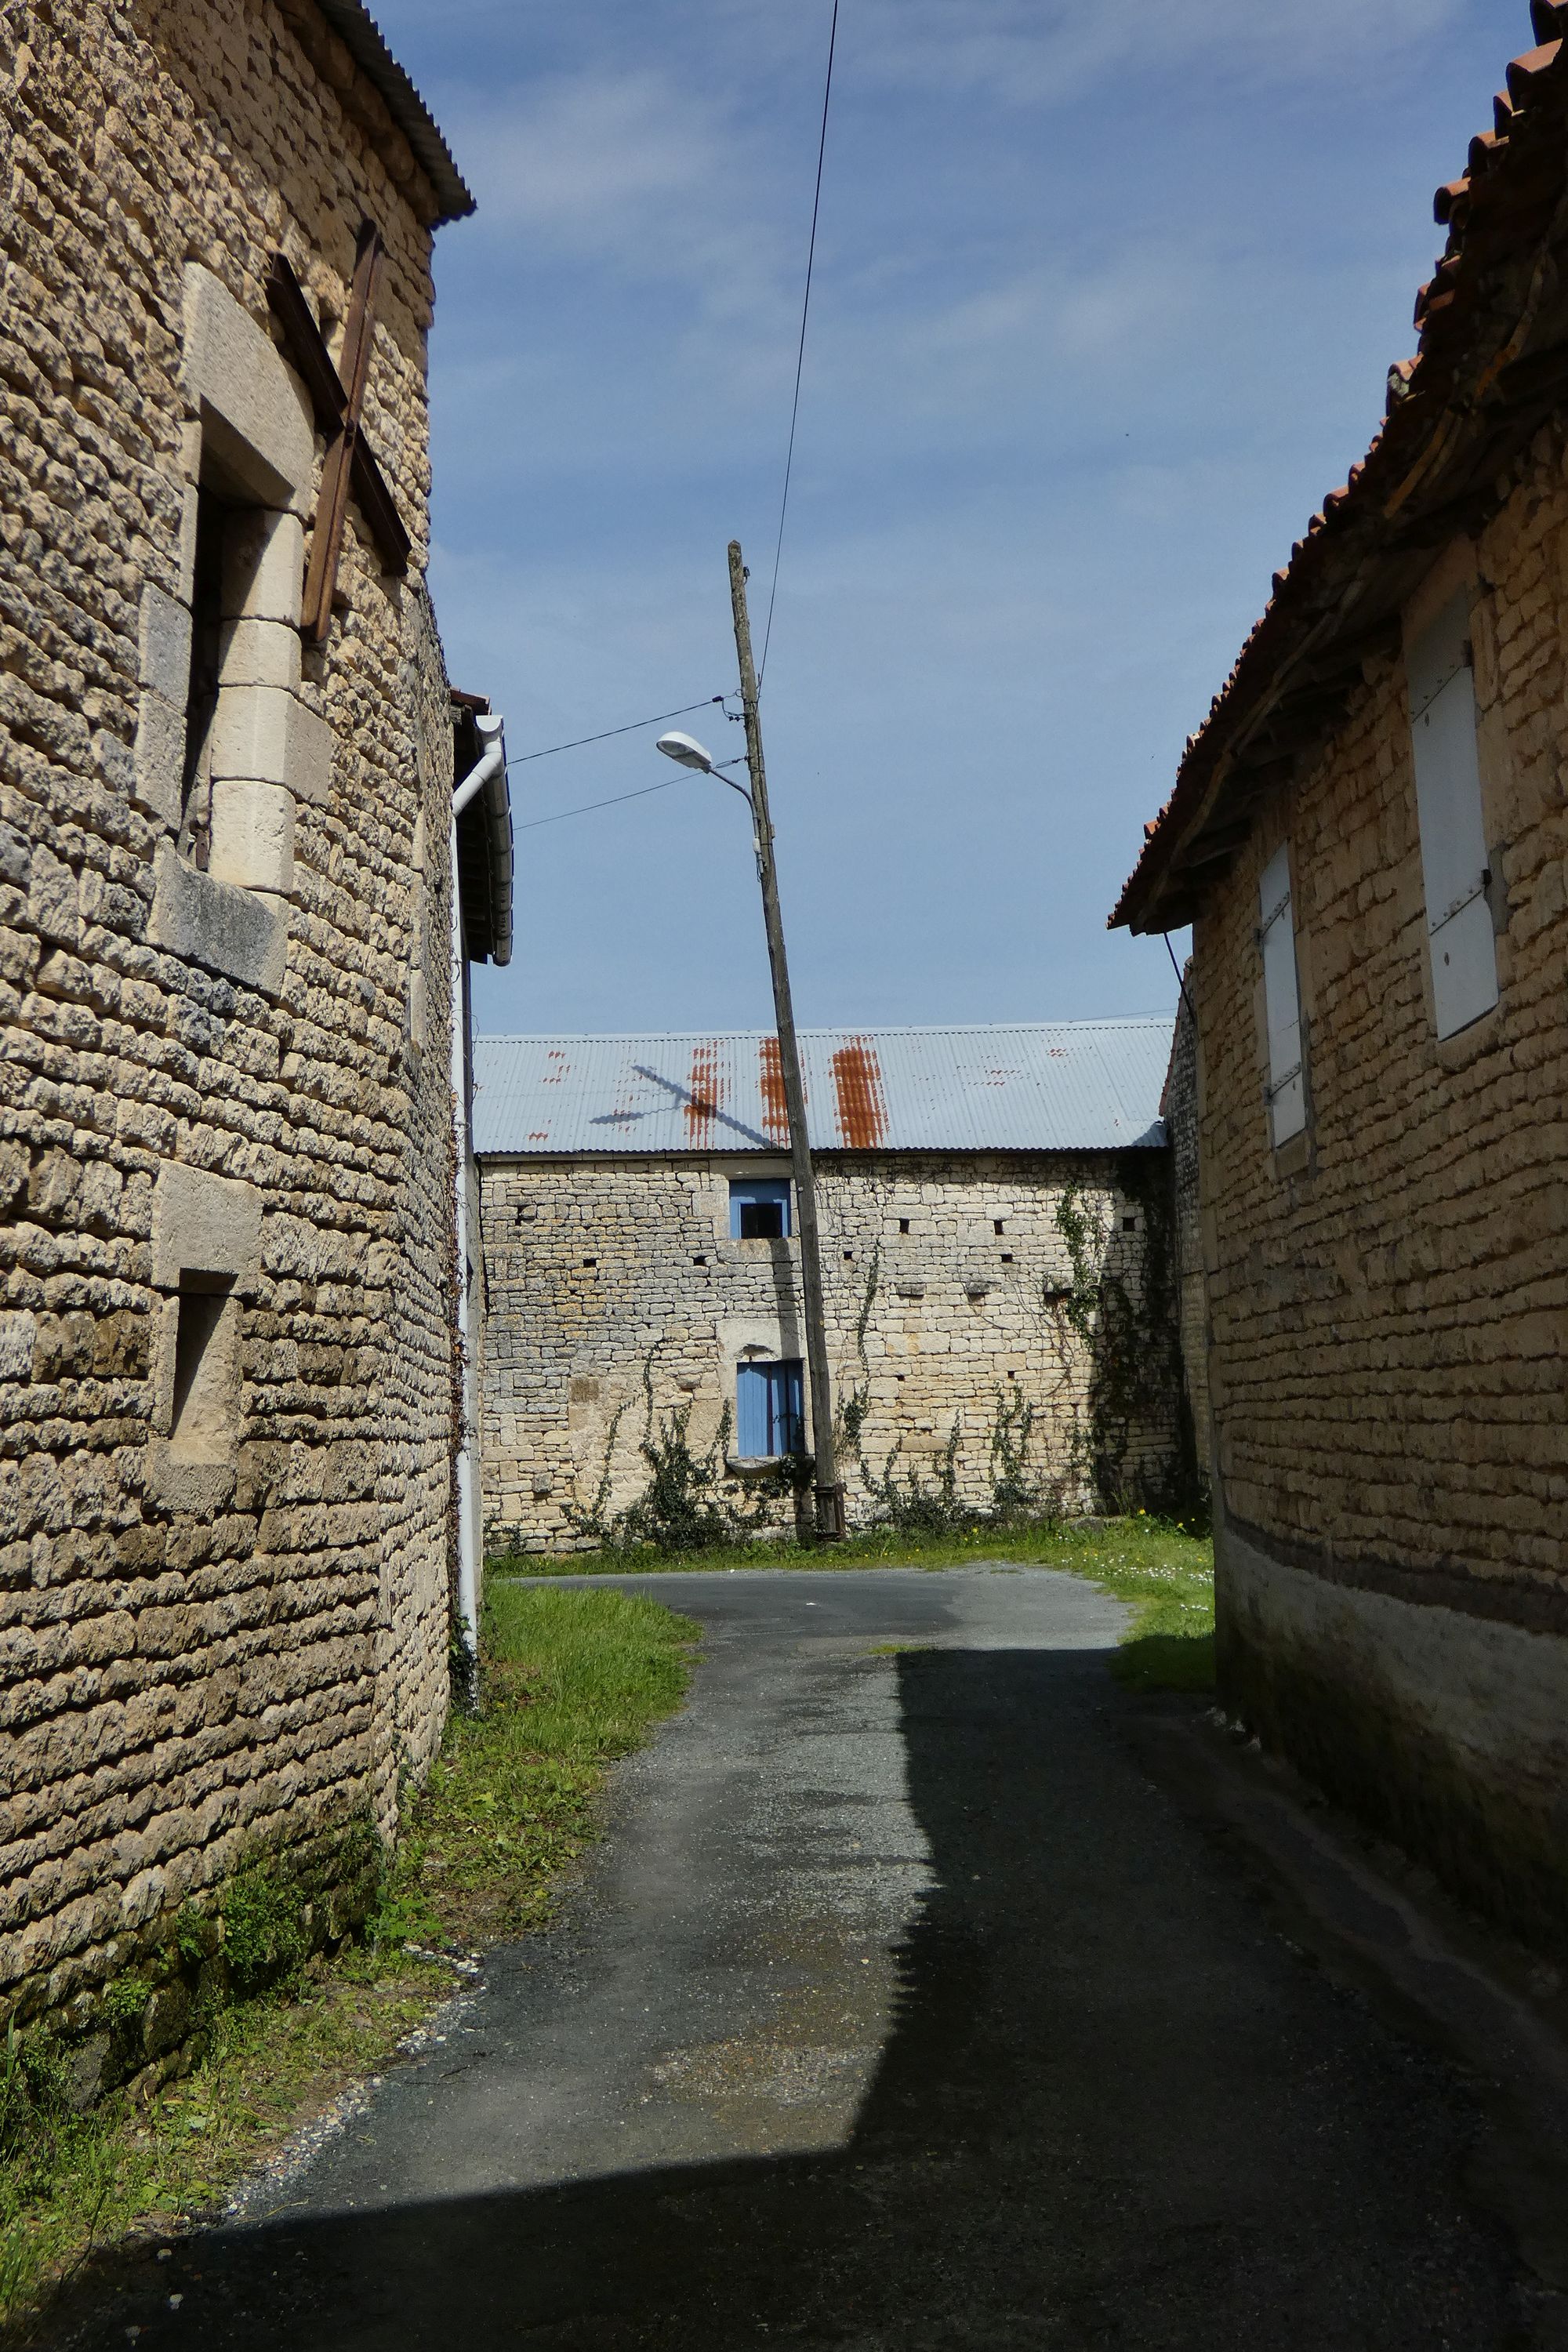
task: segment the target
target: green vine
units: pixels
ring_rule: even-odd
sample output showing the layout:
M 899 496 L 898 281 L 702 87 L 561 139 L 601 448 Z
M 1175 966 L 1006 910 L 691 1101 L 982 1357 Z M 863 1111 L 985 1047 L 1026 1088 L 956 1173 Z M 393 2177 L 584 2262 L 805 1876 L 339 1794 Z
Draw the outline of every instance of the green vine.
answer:
M 866 1286 L 856 1325 L 856 1346 L 862 1370 L 869 1373 L 866 1345 L 867 1333 L 879 1286 L 881 1244 L 879 1236 L 873 1245 L 868 1271 Z
M 996 1407 L 989 1439 L 991 1504 L 990 1517 L 1003 1523 L 1040 1516 L 1048 1502 L 1056 1503 L 1031 1471 L 1030 1457 L 1037 1408 L 1016 1385 L 1010 1391 L 1005 1385 L 997 1390 Z
M 800 1456 L 784 1456 L 768 1471 L 752 1475 L 742 1491 L 727 1468 L 734 1417 L 728 1402 L 706 1447 L 694 1445 L 690 1432 L 692 1402 L 660 1412 L 651 1379 L 657 1347 L 647 1355 L 641 1370 L 646 1414 L 637 1449 L 649 1475 L 642 1491 L 618 1513 L 610 1513 L 616 1443 L 628 1402 L 623 1401 L 610 1421 L 593 1502 L 569 1504 L 566 1513 L 574 1530 L 608 1549 L 652 1548 L 662 1552 L 685 1552 L 744 1542 L 769 1532 L 782 1499 L 794 1496 L 798 1517 L 801 1499 L 811 1480 L 810 1462 Z
M 563 1514 L 574 1531 L 602 1546 L 612 1538 L 608 1506 L 613 1489 L 613 1467 L 615 1448 L 621 1423 L 628 1407 L 625 1399 L 614 1412 L 607 1429 L 598 1480 L 593 1498 L 586 1506 L 574 1496 L 563 1504 Z
M 1072 1280 L 1066 1293 L 1047 1294 L 1089 1356 L 1086 1413 L 1075 1412 L 1069 1456 L 1072 1470 L 1090 1487 L 1098 1507 L 1111 1512 L 1142 1508 L 1180 1511 L 1193 1503 L 1195 1479 L 1189 1429 L 1178 1407 L 1182 1389 L 1173 1244 L 1173 1215 L 1163 1159 L 1151 1153 L 1147 1171 L 1131 1161 L 1122 1187 L 1142 1213 L 1131 1277 L 1106 1265 L 1113 1228 L 1075 1180 L 1063 1190 L 1054 1219 L 1067 1246 Z M 1163 1462 L 1157 1469 L 1129 1460 L 1134 1431 L 1168 1433 Z

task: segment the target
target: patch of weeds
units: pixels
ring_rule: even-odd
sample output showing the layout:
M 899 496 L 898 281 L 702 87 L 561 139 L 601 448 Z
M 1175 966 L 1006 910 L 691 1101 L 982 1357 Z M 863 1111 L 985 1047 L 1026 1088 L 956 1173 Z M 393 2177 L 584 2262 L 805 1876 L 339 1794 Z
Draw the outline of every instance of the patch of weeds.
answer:
M 258 1860 L 244 1867 L 226 1887 L 220 1904 L 224 1949 L 233 1990 L 242 2000 L 270 1985 L 285 1985 L 294 1978 L 309 1954 L 310 1941 L 303 1896 L 297 1884 L 278 1864 Z
M 700 1628 L 643 1597 L 609 1591 L 561 1591 L 501 1583 L 487 1600 L 485 1701 L 479 1715 L 454 1720 L 441 1758 L 408 1809 L 403 1839 L 372 1927 L 377 1941 L 413 1940 L 462 1948 L 539 1927 L 551 1914 L 560 1877 L 597 1832 L 597 1801 L 606 1764 L 644 1742 L 653 1724 L 679 1705 Z
M 233 2186 L 348 2085 L 382 2068 L 454 1984 L 445 1966 L 407 1953 L 406 1944 L 468 1946 L 537 1925 L 549 1916 L 560 1873 L 595 1834 L 605 1765 L 640 1743 L 684 1694 L 699 1629 L 648 1600 L 615 1591 L 501 1589 L 486 1612 L 484 1714 L 455 1717 L 426 1789 L 409 1799 L 400 1851 L 386 1866 L 363 1942 L 310 1955 L 305 1905 L 327 1899 L 319 1888 L 294 1881 L 283 1858 L 255 1862 L 232 1880 L 218 1906 L 230 1983 L 243 1997 L 209 2015 L 190 2072 L 141 2099 L 118 2090 L 86 2115 L 73 2111 L 68 2053 L 49 2034 L 10 2030 L 0 2062 L 0 2320 L 37 2312 L 50 2284 L 120 2237 L 166 2234 L 216 2212 Z M 105 1992 L 104 2010 L 123 2021 L 142 2014 L 151 1988 L 137 1975 Z M 340 1843 L 335 1867 L 361 1867 L 370 1853 L 368 1825 L 354 1825 Z M 216 1937 L 192 1916 L 193 1950 L 209 1951 Z

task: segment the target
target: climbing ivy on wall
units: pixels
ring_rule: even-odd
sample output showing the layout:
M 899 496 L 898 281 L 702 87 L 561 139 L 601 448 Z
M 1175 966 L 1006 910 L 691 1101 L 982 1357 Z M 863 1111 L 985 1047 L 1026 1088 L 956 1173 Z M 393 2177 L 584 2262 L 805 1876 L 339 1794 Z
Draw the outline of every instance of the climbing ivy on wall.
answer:
M 1189 1423 L 1179 1408 L 1182 1394 L 1173 1212 L 1163 1155 L 1150 1153 L 1146 1168 L 1130 1154 L 1122 1189 L 1139 1211 L 1138 1245 L 1124 1271 L 1110 1263 L 1113 1229 L 1108 1213 L 1075 1179 L 1063 1189 L 1054 1217 L 1068 1249 L 1071 1286 L 1052 1302 L 1088 1356 L 1088 1395 L 1074 1434 L 1074 1465 L 1103 1511 L 1190 1508 L 1196 1493 L 1196 1470 Z M 1134 1431 L 1167 1426 L 1175 1416 L 1164 1467 L 1154 1472 L 1130 1458 Z
M 595 1495 L 591 1503 L 567 1506 L 574 1529 L 605 1547 L 617 1548 L 649 1545 L 661 1551 L 684 1552 L 743 1542 L 766 1530 L 781 1494 L 792 1492 L 798 1497 L 810 1482 L 810 1464 L 802 1457 L 784 1457 L 771 1472 L 752 1475 L 743 1490 L 727 1469 L 733 1415 L 727 1402 L 709 1444 L 696 1446 L 689 1433 L 693 1404 L 658 1409 L 655 1397 L 652 1370 L 658 1348 L 650 1350 L 642 1366 L 646 1416 L 637 1449 L 649 1475 L 640 1493 L 618 1513 L 609 1514 L 616 1442 L 626 1405 L 619 1406 L 608 1429 Z

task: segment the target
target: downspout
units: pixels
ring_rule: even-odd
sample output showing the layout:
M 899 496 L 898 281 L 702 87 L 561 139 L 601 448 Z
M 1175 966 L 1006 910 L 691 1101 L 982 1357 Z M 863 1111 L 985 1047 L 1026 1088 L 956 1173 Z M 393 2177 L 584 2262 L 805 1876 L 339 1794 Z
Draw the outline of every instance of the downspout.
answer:
M 465 1016 L 463 928 L 458 884 L 458 818 L 504 765 L 503 722 L 500 717 L 483 714 L 475 720 L 484 749 L 479 761 L 453 791 L 449 839 L 450 915 L 450 1076 L 455 1150 L 455 1224 L 458 1346 L 461 1356 L 460 1406 L 456 1466 L 458 1499 L 458 1634 L 465 1654 L 469 1699 L 477 1697 L 479 1535 L 473 1497 L 474 1432 L 469 1402 L 470 1345 L 468 1219 L 468 1041 Z

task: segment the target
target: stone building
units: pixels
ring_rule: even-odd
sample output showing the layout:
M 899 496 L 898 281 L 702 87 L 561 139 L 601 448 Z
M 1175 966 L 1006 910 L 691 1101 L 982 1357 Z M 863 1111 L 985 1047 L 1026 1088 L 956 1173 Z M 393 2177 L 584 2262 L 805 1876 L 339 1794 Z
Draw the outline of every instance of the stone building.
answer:
M 454 711 L 423 578 L 427 545 L 426 359 L 433 231 L 472 207 L 437 130 L 357 0 L 37 0 L 0 13 L 7 171 L 3 335 L 0 1017 L 5 1023 L 0 1514 L 5 1660 L 0 1804 L 0 2005 L 76 2030 L 82 2085 L 156 2057 L 181 2036 L 195 1962 L 222 1970 L 215 1917 L 234 1871 L 280 1853 L 328 1897 L 394 1827 L 401 1776 L 420 1771 L 441 1735 L 457 1575 L 461 1431 L 451 941 L 464 910 L 484 952 L 505 944 L 496 761 L 465 816 L 464 909 L 453 909 Z M 90 2031 L 100 1988 L 133 1968 L 151 1990 L 144 2011 L 118 2000 L 114 2034 Z
M 1158 1112 L 1172 1024 L 1158 1017 L 1017 1026 L 803 1034 L 802 1047 L 818 1190 L 829 1349 L 851 1523 L 923 1511 L 1069 1510 L 1163 1497 L 1176 1482 L 1181 1454 L 1170 1258 L 1169 1157 Z M 746 1035 L 479 1039 L 476 1047 L 487 1312 L 484 1437 L 487 1538 L 493 1549 L 562 1550 L 652 1528 L 670 1496 L 764 1535 L 795 1528 L 802 1454 L 811 1447 L 784 1107 L 775 1039 Z M 650 1492 L 658 1456 L 668 1472 L 658 1496 Z
M 1390 370 L 1386 421 L 1365 458 L 1314 517 L 1183 765 L 1113 919 L 1147 933 L 1193 922 L 1201 1242 L 1217 1529 L 1222 1686 L 1227 1705 L 1330 1789 L 1436 1865 L 1450 1885 L 1540 1938 L 1568 1935 L 1568 1426 L 1563 1384 L 1568 1330 L 1568 11 L 1537 4 L 1538 48 L 1510 64 L 1493 122 L 1436 204 L 1448 243 L 1416 306 L 1417 355 Z

